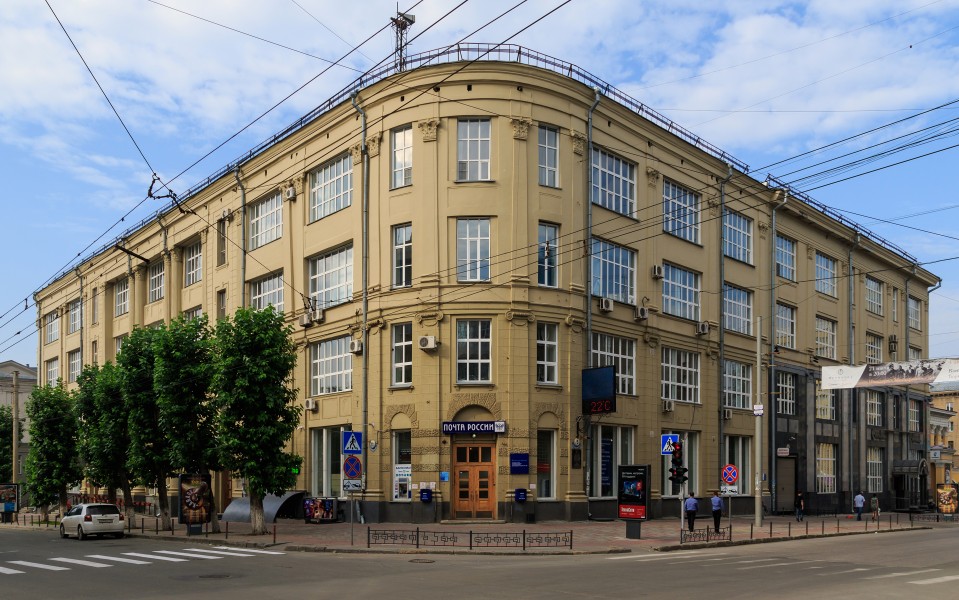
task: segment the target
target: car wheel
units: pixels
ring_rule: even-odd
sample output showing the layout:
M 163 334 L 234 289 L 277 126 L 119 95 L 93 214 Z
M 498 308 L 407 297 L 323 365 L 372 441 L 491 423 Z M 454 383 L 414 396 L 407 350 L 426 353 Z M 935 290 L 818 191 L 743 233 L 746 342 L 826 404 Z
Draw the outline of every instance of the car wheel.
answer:
M 82 526 L 78 526 L 77 531 L 77 537 L 79 541 L 83 541 L 83 540 L 87 539 L 87 537 L 82 528 Z
M 59 528 L 59 531 L 61 538 L 66 538 L 69 536 L 68 535 L 63 524 L 61 524 Z

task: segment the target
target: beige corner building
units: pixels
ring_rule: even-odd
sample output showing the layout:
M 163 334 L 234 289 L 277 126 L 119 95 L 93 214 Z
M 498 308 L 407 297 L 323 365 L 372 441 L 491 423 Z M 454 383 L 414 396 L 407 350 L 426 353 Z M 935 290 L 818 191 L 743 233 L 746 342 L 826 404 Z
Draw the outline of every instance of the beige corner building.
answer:
M 443 519 L 579 519 L 616 516 L 617 470 L 621 465 L 650 464 L 648 504 L 651 517 L 678 514 L 680 487 L 670 481 L 661 436 L 676 432 L 684 440 L 690 490 L 703 494 L 719 487 L 722 466 L 736 464 L 740 478 L 727 487 L 735 511 L 751 511 L 755 494 L 789 511 L 795 491 L 805 491 L 812 511 L 848 511 L 857 489 L 881 494 L 883 506 L 907 508 L 928 499 L 926 439 L 928 392 L 915 386 L 824 393 L 817 388 L 820 367 L 927 357 L 928 291 L 939 281 L 904 250 L 771 179 L 750 176 L 746 165 L 576 66 L 517 47 L 465 46 L 409 57 L 402 72 L 392 67 L 358 82 L 195 187 L 117 240 L 94 253 L 36 294 L 41 340 L 39 362 L 43 380 L 73 386 L 82 364 L 111 361 L 133 327 L 165 323 L 180 314 L 227 318 L 238 306 L 277 306 L 293 329 L 300 357 L 294 380 L 304 412 L 290 448 L 305 458 L 297 487 L 312 496 L 344 498 L 352 486 L 368 521 L 422 522 Z M 615 411 L 583 415 L 583 369 L 614 365 Z M 343 471 L 343 432 L 360 432 L 363 474 L 350 480 Z M 224 478 L 219 491 L 226 498 L 240 496 L 241 485 Z M 756 439 L 755 404 L 765 407 Z M 428 488 L 433 502 L 419 500 Z

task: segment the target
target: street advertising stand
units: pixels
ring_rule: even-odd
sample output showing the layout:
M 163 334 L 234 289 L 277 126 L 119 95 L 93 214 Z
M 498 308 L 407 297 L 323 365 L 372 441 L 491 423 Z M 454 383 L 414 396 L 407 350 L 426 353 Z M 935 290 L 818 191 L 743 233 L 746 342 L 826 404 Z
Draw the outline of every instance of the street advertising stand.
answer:
M 15 483 L 0 483 L 0 513 L 2 513 L 2 522 L 9 523 L 13 521 L 13 515 L 19 511 L 19 485 Z
M 618 517 L 626 522 L 626 538 L 631 539 L 641 539 L 641 523 L 648 518 L 647 506 L 650 465 L 624 465 L 619 467 L 618 480 Z
M 182 474 L 179 476 L 180 522 L 187 525 L 189 535 L 202 534 L 202 526 L 211 521 L 212 513 L 211 509 L 212 499 L 211 476 L 207 474 Z
M 321 498 L 309 497 L 304 499 L 304 519 L 306 523 L 333 523 L 338 521 L 338 501 L 336 497 Z

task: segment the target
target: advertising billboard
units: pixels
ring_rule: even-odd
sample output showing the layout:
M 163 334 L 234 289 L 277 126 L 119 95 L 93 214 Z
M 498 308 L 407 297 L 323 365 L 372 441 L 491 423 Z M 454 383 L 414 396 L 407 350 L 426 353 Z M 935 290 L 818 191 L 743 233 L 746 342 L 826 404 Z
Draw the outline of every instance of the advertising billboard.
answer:
M 197 525 L 210 522 L 212 515 L 212 499 L 211 478 L 209 474 L 181 474 L 179 478 L 180 500 L 180 520 L 181 524 Z
M 18 484 L 12 483 L 0 483 L 0 512 L 19 512 L 19 488 Z
M 618 494 L 618 515 L 620 519 L 647 520 L 647 506 L 650 465 L 626 465 L 619 467 Z

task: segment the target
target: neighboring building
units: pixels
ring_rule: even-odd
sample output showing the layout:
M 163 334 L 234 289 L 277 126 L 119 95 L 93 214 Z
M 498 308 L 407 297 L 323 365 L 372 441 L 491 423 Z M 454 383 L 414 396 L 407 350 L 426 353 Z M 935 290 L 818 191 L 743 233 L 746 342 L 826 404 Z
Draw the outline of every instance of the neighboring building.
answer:
M 959 403 L 959 382 L 934 384 L 930 386 L 932 397 L 930 408 L 930 428 L 929 441 L 930 455 L 929 460 L 931 464 L 935 465 L 935 475 L 931 482 L 931 489 L 935 489 L 940 484 L 948 484 L 953 485 L 957 483 L 954 474 L 959 472 L 959 457 L 956 453 L 956 447 L 959 440 L 956 423 L 956 408 Z
M 37 385 L 37 373 L 35 368 L 11 360 L 0 362 L 0 405 L 12 407 L 15 393 L 14 371 L 17 375 L 16 388 L 16 396 L 18 400 L 18 416 L 21 421 L 21 427 L 22 435 L 19 447 L 17 472 L 14 476 L 16 482 L 20 483 L 24 482 L 25 462 L 26 457 L 29 452 L 29 423 L 26 418 L 26 403 L 30 399 L 31 393 Z
M 120 236 L 126 255 L 111 242 L 37 293 L 42 373 L 72 385 L 82 363 L 111 361 L 133 327 L 162 323 L 181 313 L 227 317 L 240 305 L 283 309 L 301 354 L 294 380 L 305 412 L 290 447 L 306 459 L 297 486 L 315 496 L 344 496 L 342 432 L 362 431 L 365 487 L 361 503 L 367 520 L 419 521 L 437 518 L 510 518 L 514 489 L 529 489 L 528 505 L 541 520 L 615 516 L 618 466 L 651 464 L 650 515 L 677 514 L 681 488 L 669 481 L 661 434 L 683 434 L 691 489 L 701 494 L 718 487 L 723 464 L 739 466 L 735 510 L 750 511 L 759 480 L 773 481 L 778 508 L 789 507 L 796 489 L 806 490 L 813 510 L 849 510 L 854 489 L 877 490 L 886 505 L 920 487 L 927 394 L 917 387 L 816 393 L 820 366 L 889 360 L 928 352 L 928 288 L 939 281 L 904 251 L 813 201 L 747 175 L 748 167 L 576 66 L 517 47 L 465 46 L 406 58 L 410 70 L 368 77 L 354 89 L 366 119 L 351 105 L 351 87 L 179 197 L 183 210 L 170 206 Z M 617 411 L 589 417 L 582 414 L 581 371 L 606 364 L 616 365 Z M 754 439 L 756 392 L 767 407 L 761 442 Z M 419 505 L 417 493 L 433 487 L 435 510 Z M 763 466 L 753 460 L 757 442 L 763 449 Z M 754 365 L 759 342 L 763 365 Z

